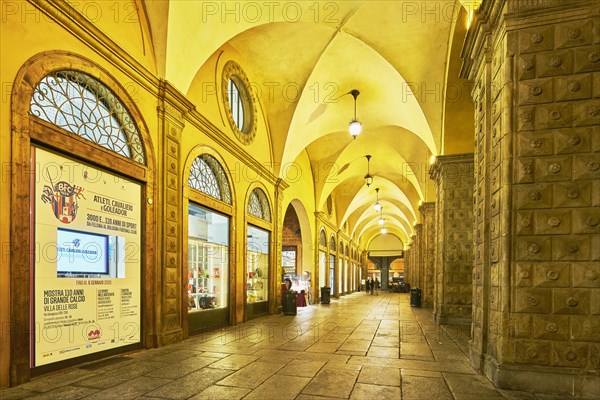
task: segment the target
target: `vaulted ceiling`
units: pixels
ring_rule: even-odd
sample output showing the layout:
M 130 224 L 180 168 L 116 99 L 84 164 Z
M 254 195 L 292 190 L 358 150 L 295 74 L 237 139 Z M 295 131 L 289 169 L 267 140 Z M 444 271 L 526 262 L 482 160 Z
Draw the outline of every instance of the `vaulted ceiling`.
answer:
M 143 4 L 151 32 L 157 72 L 187 95 L 194 90 L 194 79 L 203 68 L 209 68 L 211 57 L 226 47 L 235 49 L 245 62 L 243 67 L 252 82 L 272 82 L 271 87 L 292 87 L 295 91 L 291 99 L 268 99 L 265 91 L 259 99 L 271 134 L 272 148 L 268 157 L 278 166 L 293 162 L 303 153 L 308 156 L 315 175 L 325 173 L 328 179 L 314 179 L 315 202 L 317 209 L 322 210 L 329 195 L 333 196 L 339 227 L 348 222 L 350 232 L 366 244 L 379 234 L 378 215 L 373 209 L 378 188 L 389 232 L 405 243 L 409 241 L 414 224 L 419 220 L 418 206 L 422 202 L 434 200 L 434 188 L 427 172 L 433 156 L 473 151 L 473 133 L 472 109 L 469 90 L 457 76 L 462 41 L 467 29 L 469 11 L 478 6 L 479 0 L 383 1 L 257 2 L 148 1 Z M 353 97 L 347 93 L 353 89 L 361 91 L 357 101 L 357 116 L 363 125 L 363 133 L 355 140 L 348 133 L 347 126 L 353 115 Z M 363 178 L 367 170 L 366 154 L 371 154 L 370 171 L 375 177 L 373 185 L 366 187 Z M 449 102 L 446 90 L 454 85 L 464 89 Z

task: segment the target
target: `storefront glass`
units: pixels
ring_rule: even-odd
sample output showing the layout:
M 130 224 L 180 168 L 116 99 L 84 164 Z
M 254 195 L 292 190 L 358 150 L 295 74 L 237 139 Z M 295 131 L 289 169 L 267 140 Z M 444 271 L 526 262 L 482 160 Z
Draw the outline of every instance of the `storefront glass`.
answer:
M 332 296 L 333 295 L 334 295 L 335 288 L 334 283 L 335 285 L 335 266 L 336 258 L 334 255 L 330 255 L 330 268 L 329 275 L 330 283 L 329 285 L 331 289 L 330 291 Z
M 252 226 L 248 226 L 248 231 L 247 238 L 248 242 L 247 247 L 247 266 L 246 277 L 247 303 L 252 303 L 265 302 L 268 300 L 269 268 L 269 257 L 270 249 L 269 242 L 270 232 Z
M 326 263 L 327 255 L 325 251 L 319 251 L 319 289 L 320 287 L 324 287 L 327 285 L 326 282 Z
M 190 203 L 188 210 L 188 274 L 187 278 L 188 312 L 197 312 L 205 310 L 224 308 L 228 307 L 229 237 L 229 218 Z

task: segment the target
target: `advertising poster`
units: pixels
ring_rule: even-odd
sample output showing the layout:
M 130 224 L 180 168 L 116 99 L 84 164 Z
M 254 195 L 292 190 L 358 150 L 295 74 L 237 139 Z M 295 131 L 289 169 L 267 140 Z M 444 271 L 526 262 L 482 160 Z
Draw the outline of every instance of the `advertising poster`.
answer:
M 141 186 L 123 178 L 38 148 L 32 148 L 32 164 L 36 166 L 32 178 L 32 225 L 34 229 L 32 272 L 32 368 L 59 361 L 140 342 L 141 282 Z

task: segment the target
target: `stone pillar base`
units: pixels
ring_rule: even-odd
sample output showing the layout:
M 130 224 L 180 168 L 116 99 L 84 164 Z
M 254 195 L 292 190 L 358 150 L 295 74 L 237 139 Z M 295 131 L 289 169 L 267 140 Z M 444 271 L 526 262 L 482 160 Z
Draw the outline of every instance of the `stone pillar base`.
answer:
M 599 374 L 585 373 L 568 368 L 559 371 L 556 367 L 549 367 L 525 365 L 498 365 L 493 359 L 486 357 L 481 357 L 471 350 L 471 358 L 472 366 L 481 371 L 497 388 L 530 392 L 593 398 L 600 393 L 600 378 Z
M 467 318 L 455 316 L 448 316 L 434 315 L 435 322 L 438 324 L 445 325 L 470 326 L 472 322 L 471 318 Z
M 181 330 L 177 330 L 177 331 L 158 335 L 158 345 L 162 347 L 163 346 L 174 344 L 183 341 L 184 337 L 183 333 Z

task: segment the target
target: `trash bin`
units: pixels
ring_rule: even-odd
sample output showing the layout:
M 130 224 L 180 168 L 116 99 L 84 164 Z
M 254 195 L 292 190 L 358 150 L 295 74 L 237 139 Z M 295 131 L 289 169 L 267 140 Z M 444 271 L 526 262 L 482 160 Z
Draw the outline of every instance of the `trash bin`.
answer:
M 297 292 L 293 291 L 284 291 L 282 301 L 283 315 L 297 315 L 297 307 L 296 303 L 297 299 Z
M 321 287 L 321 304 L 330 304 L 330 294 L 331 288 L 329 287 Z
M 420 307 L 421 305 L 421 289 L 417 288 L 414 288 L 410 289 L 410 306 L 415 307 Z

